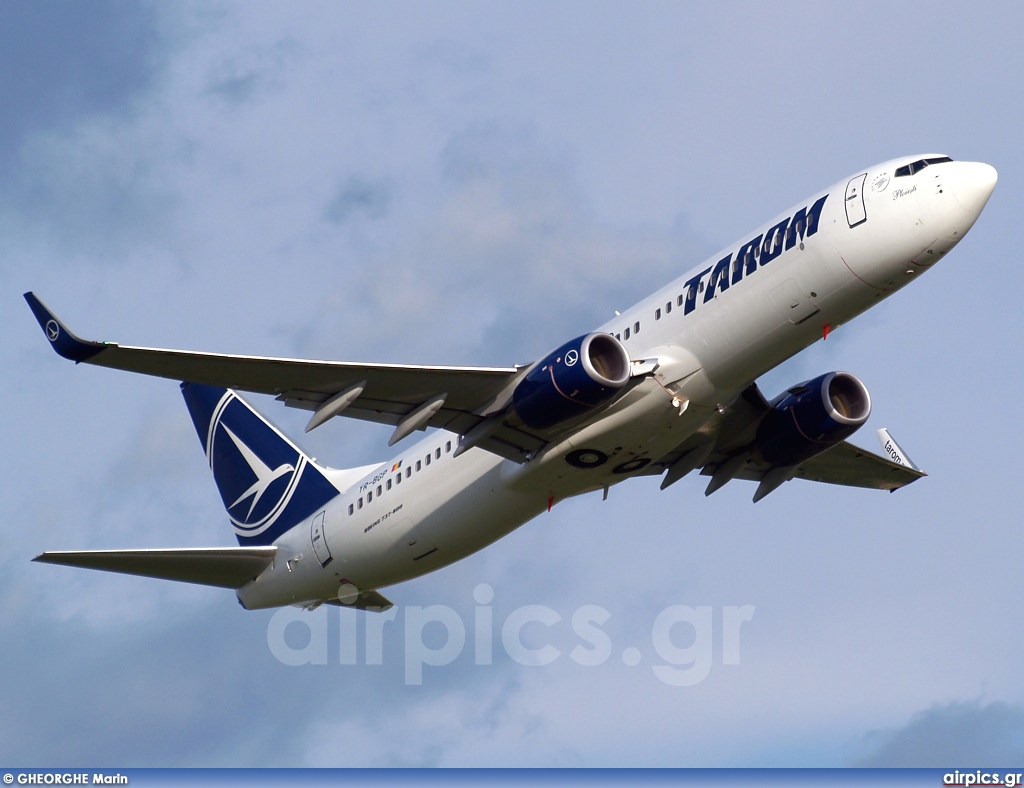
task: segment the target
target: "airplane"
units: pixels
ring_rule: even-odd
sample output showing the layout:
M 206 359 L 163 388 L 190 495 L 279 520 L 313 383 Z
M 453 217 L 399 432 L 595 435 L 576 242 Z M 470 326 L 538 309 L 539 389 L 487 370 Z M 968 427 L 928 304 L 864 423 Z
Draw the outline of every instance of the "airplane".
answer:
M 787 210 L 595 330 L 565 342 L 531 365 L 502 367 L 447 367 L 284 359 L 147 348 L 82 340 L 31 292 L 24 296 L 56 353 L 72 361 L 178 380 L 238 542 L 239 547 L 43 552 L 37 561 L 231 588 L 245 609 L 332 604 L 379 612 L 392 606 L 380 589 L 442 568 L 485 547 L 569 496 L 603 491 L 630 478 L 661 475 L 663 490 L 693 471 L 709 477 L 707 496 L 735 478 L 756 482 L 755 503 L 792 479 L 893 491 L 925 476 L 885 429 L 879 431 L 884 457 L 847 442 L 870 415 L 871 399 L 866 386 L 850 372 L 829 371 L 766 400 L 755 379 L 925 273 L 960 241 L 976 221 L 996 186 L 997 172 L 991 165 L 928 154 L 895 159 L 857 172 Z M 389 446 L 428 428 L 427 436 L 383 463 L 348 469 L 332 469 L 314 461 L 235 392 L 270 394 L 287 406 L 311 411 L 307 433 L 339 415 L 393 426 Z

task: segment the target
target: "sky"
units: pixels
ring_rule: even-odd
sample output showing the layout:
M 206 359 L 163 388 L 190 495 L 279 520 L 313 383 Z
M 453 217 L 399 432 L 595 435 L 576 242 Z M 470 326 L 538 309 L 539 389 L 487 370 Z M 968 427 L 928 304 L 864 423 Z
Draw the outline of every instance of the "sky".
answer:
M 130 3 L 0 3 L 0 399 L 3 415 L 0 549 L 0 761 L 15 766 L 967 766 L 1024 764 L 1024 535 L 1018 508 L 1023 275 L 1014 267 L 1024 206 L 1022 5 L 929 3 Z M 734 482 L 705 499 L 705 479 L 688 477 L 663 493 L 650 477 L 562 503 L 478 554 L 431 575 L 387 589 L 396 617 L 383 625 L 380 665 L 365 654 L 367 616 L 344 610 L 244 612 L 230 591 L 30 563 L 43 550 L 232 545 L 232 533 L 175 383 L 64 362 L 50 351 L 21 295 L 33 289 L 81 336 L 147 346 L 357 361 L 503 366 L 528 362 L 602 322 L 808 195 L 884 159 L 928 151 L 995 165 L 1001 181 L 973 231 L 926 276 L 759 380 L 768 395 L 833 368 L 854 372 L 872 391 L 873 415 L 853 441 L 877 451 L 874 430 L 887 426 L 929 477 L 892 495 L 793 481 L 754 506 L 752 483 Z M 389 428 L 337 419 L 304 436 L 305 413 L 256 396 L 249 399 L 323 463 L 344 468 L 387 459 Z M 466 648 L 409 685 L 410 621 L 444 606 L 466 627 Z M 502 627 L 532 605 L 553 610 L 552 623 L 525 626 L 522 643 L 558 650 L 550 665 L 524 665 L 503 646 Z M 601 608 L 610 652 L 580 665 L 574 616 Z M 654 670 L 688 648 L 707 664 L 702 681 L 673 687 Z M 675 624 L 666 647 L 657 622 L 683 608 L 700 611 L 700 625 Z M 452 627 L 433 621 L 420 633 L 425 648 L 441 652 Z M 726 621 L 738 608 L 751 614 L 730 646 Z M 492 643 L 492 664 L 477 664 L 476 638 Z M 307 665 L 280 658 L 323 648 Z M 346 657 L 353 625 L 359 649 Z

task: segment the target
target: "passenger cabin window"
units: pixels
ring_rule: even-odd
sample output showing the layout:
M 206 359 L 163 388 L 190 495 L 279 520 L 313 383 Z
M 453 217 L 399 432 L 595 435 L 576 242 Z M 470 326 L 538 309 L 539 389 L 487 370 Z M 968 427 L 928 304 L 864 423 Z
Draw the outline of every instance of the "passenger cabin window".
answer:
M 451 441 L 447 441 L 445 445 L 445 452 L 448 453 L 451 451 L 452 445 Z
M 357 502 L 357 508 L 361 509 L 362 507 L 363 509 L 363 499 L 364 498 L 360 497 Z
M 429 453 L 425 458 L 425 464 L 428 465 L 431 463 L 431 456 Z
M 372 490 L 367 492 L 366 499 L 367 503 L 372 502 L 373 498 L 373 492 Z
M 348 509 L 348 514 L 351 515 L 354 513 L 354 506 L 353 504 L 349 504 Z
M 641 325 L 639 321 L 634 324 L 634 334 L 638 334 L 639 333 L 641 329 Z
M 422 469 L 422 464 L 420 460 L 416 460 L 416 471 L 418 472 Z
M 623 339 L 628 340 L 630 336 L 630 328 L 627 327 L 623 332 Z
M 396 484 L 400 484 L 403 478 L 403 477 L 400 471 L 399 473 L 395 478 L 395 482 Z
M 681 294 L 677 296 L 676 303 L 677 306 L 682 306 L 683 304 L 684 296 Z
M 392 479 L 389 478 L 386 483 L 386 489 L 391 491 L 392 487 Z
M 407 467 L 405 473 L 405 474 L 407 478 L 411 476 L 412 472 L 412 468 L 411 467 Z
M 382 494 L 382 487 L 378 484 L 376 491 L 377 496 L 380 497 Z
M 439 459 L 441 455 L 441 450 L 439 446 L 435 451 L 435 459 Z
M 666 303 L 665 310 L 666 315 L 670 313 L 672 310 L 672 302 L 670 301 Z
M 901 177 L 913 175 L 928 166 L 953 161 L 951 157 L 932 157 L 934 158 L 922 159 L 899 168 L 895 172 L 895 177 Z
M 656 320 L 660 320 L 662 311 L 661 308 L 657 308 L 655 312 L 655 318 Z

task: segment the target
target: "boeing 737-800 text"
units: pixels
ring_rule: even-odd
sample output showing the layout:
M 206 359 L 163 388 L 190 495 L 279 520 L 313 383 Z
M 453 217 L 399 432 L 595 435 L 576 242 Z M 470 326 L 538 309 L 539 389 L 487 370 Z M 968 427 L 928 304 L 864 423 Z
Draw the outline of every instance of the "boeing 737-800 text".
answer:
M 755 502 L 793 478 L 892 491 L 924 475 L 883 429 L 879 431 L 885 458 L 845 441 L 869 418 L 870 396 L 862 382 L 847 372 L 828 372 L 766 400 L 754 382 L 758 377 L 921 275 L 954 247 L 978 219 L 997 182 L 993 167 L 932 154 L 893 160 L 859 172 L 794 206 L 594 331 L 562 344 L 534 364 L 504 368 L 440 367 L 280 359 L 145 348 L 82 340 L 69 331 L 32 292 L 24 296 L 55 351 L 69 360 L 178 380 L 240 546 L 235 548 L 45 552 L 35 560 L 232 588 L 245 608 L 332 603 L 379 610 L 391 605 L 378 589 L 440 568 L 485 547 L 566 497 L 604 489 L 635 476 L 661 475 L 663 489 L 694 470 L 710 477 L 707 495 L 734 478 L 756 481 Z M 312 411 L 307 431 L 339 415 L 392 425 L 391 446 L 417 430 L 433 429 L 421 440 L 380 465 L 341 470 L 317 464 L 236 394 L 237 390 L 273 395 L 287 405 Z

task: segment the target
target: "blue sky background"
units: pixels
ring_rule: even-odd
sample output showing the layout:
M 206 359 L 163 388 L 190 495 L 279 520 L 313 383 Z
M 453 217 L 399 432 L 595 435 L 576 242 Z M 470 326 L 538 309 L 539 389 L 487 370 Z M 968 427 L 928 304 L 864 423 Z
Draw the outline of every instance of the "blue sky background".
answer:
M 0 761 L 13 765 L 280 765 L 961 766 L 1024 763 L 1024 542 L 1019 505 L 1022 277 L 1019 271 L 1024 10 L 1020 4 L 878 3 L 157 4 L 0 2 L 0 380 L 5 452 L 0 457 Z M 62 362 L 48 348 L 20 295 L 34 289 L 82 336 L 155 346 L 351 360 L 496 365 L 526 362 L 602 321 L 805 196 L 877 161 L 922 151 L 993 163 L 1001 182 L 975 229 L 934 271 L 760 381 L 768 395 L 831 368 L 854 371 L 871 389 L 874 413 L 855 441 L 876 450 L 873 430 L 888 426 L 930 477 L 893 495 L 792 482 L 755 506 L 752 485 L 736 482 L 706 500 L 698 477 L 661 492 L 653 478 L 563 503 L 477 556 L 387 592 L 398 605 L 449 605 L 471 624 L 477 583 L 493 586 L 495 622 L 527 603 L 551 606 L 564 621 L 529 635 L 564 652 L 551 666 L 529 668 L 507 658 L 495 633 L 495 665 L 474 666 L 471 648 L 413 688 L 404 684 L 402 613 L 386 630 L 383 665 L 339 665 L 340 611 L 318 611 L 328 625 L 329 664 L 288 667 L 273 657 L 266 639 L 272 612 L 243 612 L 230 592 L 29 563 L 41 550 L 230 545 L 234 539 L 175 384 Z M 712 606 L 716 630 L 711 674 L 695 687 L 670 687 L 653 676 L 652 620 L 664 607 Z M 387 428 L 336 420 L 304 437 L 305 415 L 263 398 L 255 403 L 325 463 L 345 467 L 387 458 Z M 612 657 L 596 668 L 573 663 L 572 612 L 589 603 L 607 608 Z M 721 609 L 753 604 L 737 665 L 722 665 Z M 626 646 L 641 650 L 639 666 L 623 664 Z

